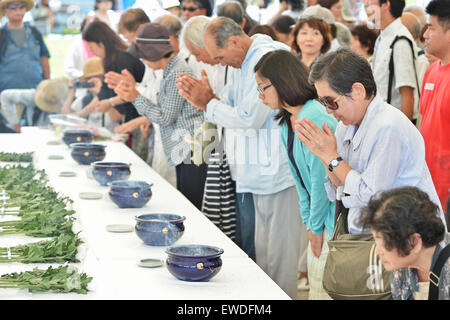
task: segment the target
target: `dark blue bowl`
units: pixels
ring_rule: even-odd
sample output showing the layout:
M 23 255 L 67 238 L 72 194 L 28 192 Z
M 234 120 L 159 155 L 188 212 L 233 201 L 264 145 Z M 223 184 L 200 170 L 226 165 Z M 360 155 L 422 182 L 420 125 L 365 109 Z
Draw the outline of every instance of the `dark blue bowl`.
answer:
M 138 236 L 146 245 L 157 246 L 168 246 L 180 239 L 183 234 L 185 229 L 184 224 L 185 217 L 173 214 L 145 214 L 136 217 L 135 231 Z
M 92 131 L 88 130 L 80 129 L 67 129 L 63 131 L 63 135 L 62 140 L 69 146 L 73 143 L 79 143 L 81 142 L 88 143 L 92 142 L 93 138 L 93 134 Z
M 154 184 L 149 184 L 143 181 L 133 181 L 119 180 L 111 182 L 111 187 L 109 193 L 111 200 L 120 208 L 143 208 L 150 199 L 152 195 L 151 186 Z
M 108 162 L 96 161 L 91 163 L 92 169 L 92 174 L 95 180 L 97 180 L 100 184 L 104 186 L 109 185 L 112 181 L 119 180 L 127 180 L 131 174 L 130 167 L 131 164 L 122 162 Z
M 106 146 L 104 145 L 89 143 L 73 143 L 69 145 L 72 150 L 71 153 L 72 158 L 79 164 L 88 165 L 95 161 L 100 161 L 104 159 L 106 154 L 105 151 Z
M 166 252 L 168 255 L 166 262 L 169 272 L 177 278 L 184 281 L 208 281 L 220 271 L 222 264 L 221 255 L 224 251 L 223 249 L 211 246 L 201 245 L 181 245 L 167 248 Z

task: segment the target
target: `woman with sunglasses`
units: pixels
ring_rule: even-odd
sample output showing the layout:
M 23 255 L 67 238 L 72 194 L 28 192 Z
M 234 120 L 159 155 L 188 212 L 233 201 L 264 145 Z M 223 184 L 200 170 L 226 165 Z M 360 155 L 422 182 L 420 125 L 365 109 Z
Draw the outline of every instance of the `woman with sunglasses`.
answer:
M 212 8 L 210 3 L 209 0 L 183 0 L 181 8 L 181 13 L 182 19 L 185 23 L 186 22 L 191 18 L 195 16 L 201 16 L 199 15 L 211 17 L 212 13 Z
M 423 138 L 412 122 L 399 110 L 384 102 L 381 96 L 377 95 L 377 88 L 367 59 L 349 49 L 340 49 L 324 56 L 318 60 L 310 74 L 309 79 L 315 86 L 321 101 L 339 122 L 335 132 L 326 125 L 319 126 L 308 119 L 304 118 L 296 121 L 295 128 L 298 132 L 297 137 L 311 152 L 321 159 L 326 169 L 329 181 L 325 184 L 330 200 L 340 199 L 344 207 L 349 209 L 347 220 L 348 231 L 353 234 L 368 233 L 370 230 L 363 230 L 359 223 L 362 209 L 374 194 L 380 191 L 405 186 L 415 186 L 428 194 L 431 200 L 439 205 L 440 218 L 446 223 L 441 205 L 425 160 L 425 147 Z
M 294 126 L 295 120 L 306 118 L 320 126 L 325 125 L 333 129 L 338 125 L 335 119 L 327 113 L 322 105 L 316 101 L 317 95 L 315 88 L 308 83 L 308 69 L 291 53 L 284 50 L 277 50 L 265 54 L 254 68 L 260 99 L 271 109 L 279 110 L 276 118 L 281 126 L 281 138 L 290 159 L 289 164 L 296 186 L 300 201 L 300 212 L 308 234 L 309 242 L 307 252 L 307 264 L 310 287 L 309 299 L 329 299 L 322 286 L 323 271 L 328 251 L 327 241 L 333 232 L 334 224 L 335 203 L 328 199 L 324 185 L 327 175 L 320 159 L 310 152 L 300 140 L 295 139 Z

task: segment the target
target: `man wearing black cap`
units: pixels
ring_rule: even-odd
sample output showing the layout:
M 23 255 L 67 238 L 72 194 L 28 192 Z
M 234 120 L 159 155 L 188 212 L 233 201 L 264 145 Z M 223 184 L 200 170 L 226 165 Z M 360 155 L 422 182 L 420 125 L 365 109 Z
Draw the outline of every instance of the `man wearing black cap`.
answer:
M 186 135 L 194 136 L 195 129 L 201 126 L 203 119 L 203 113 L 189 103 L 179 95 L 176 85 L 178 74 L 183 73 L 193 74 L 191 70 L 184 60 L 178 57 L 170 41 L 168 29 L 157 23 L 146 23 L 140 28 L 136 42 L 136 48 L 139 55 L 149 68 L 156 70 L 164 70 L 159 94 L 156 105 L 136 91 L 134 78 L 125 69 L 122 73 L 123 79 L 114 91 L 124 100 L 132 102 L 140 114 L 144 115 L 151 121 L 160 125 L 160 130 L 164 151 L 169 167 L 176 167 L 177 189 L 185 195 L 197 208 L 201 209 L 206 172 L 206 164 L 196 166 L 190 162 L 191 153 L 190 144 L 184 140 Z

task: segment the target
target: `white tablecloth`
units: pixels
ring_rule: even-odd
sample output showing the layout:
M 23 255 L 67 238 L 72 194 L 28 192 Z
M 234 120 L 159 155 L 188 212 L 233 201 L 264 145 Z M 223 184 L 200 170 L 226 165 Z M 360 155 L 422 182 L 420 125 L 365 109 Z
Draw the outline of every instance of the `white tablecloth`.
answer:
M 93 278 L 88 295 L 41 293 L 29 293 L 25 290 L 7 289 L 0 289 L 0 299 L 162 299 L 179 300 L 183 299 L 206 300 L 214 299 L 229 300 L 256 300 L 261 299 L 276 300 L 289 298 L 248 256 L 214 225 L 178 191 L 162 178 L 124 144 L 115 142 L 100 142 L 107 146 L 105 161 L 115 161 L 131 163 L 131 173 L 130 180 L 141 180 L 154 183 L 152 188 L 153 196 L 145 207 L 138 209 L 120 209 L 108 198 L 109 187 L 101 186 L 87 174 L 89 166 L 80 166 L 70 157 L 70 150 L 65 144 L 48 146 L 47 142 L 59 139 L 53 131 L 26 126 L 21 134 L 0 134 L 0 151 L 9 152 L 35 152 L 35 166 L 39 169 L 44 169 L 49 177 L 49 183 L 56 191 L 74 200 L 73 208 L 76 212 L 75 231 L 81 230 L 80 237 L 85 243 L 80 248 L 80 263 L 74 264 Z M 108 224 L 126 224 L 135 226 L 135 216 L 145 213 L 173 213 L 186 216 L 184 236 L 173 245 L 188 244 L 203 244 L 215 246 L 224 249 L 222 270 L 209 282 L 187 282 L 181 281 L 172 276 L 165 267 L 152 269 L 137 267 L 139 260 L 146 258 L 166 259 L 165 247 L 154 247 L 145 245 L 134 233 L 112 233 L 105 230 Z M 2 235 L 0 239 L 0 247 L 42 240 L 21 235 Z M 46 264 L 29 265 L 16 263 L 0 264 L 0 274 L 30 270 L 34 267 L 46 268 Z M 84 200 L 79 198 L 79 192 L 102 192 L 103 198 L 99 200 Z M 58 177 L 60 171 L 73 171 L 77 173 L 77 177 Z M 49 160 L 48 155 L 64 155 L 64 160 Z

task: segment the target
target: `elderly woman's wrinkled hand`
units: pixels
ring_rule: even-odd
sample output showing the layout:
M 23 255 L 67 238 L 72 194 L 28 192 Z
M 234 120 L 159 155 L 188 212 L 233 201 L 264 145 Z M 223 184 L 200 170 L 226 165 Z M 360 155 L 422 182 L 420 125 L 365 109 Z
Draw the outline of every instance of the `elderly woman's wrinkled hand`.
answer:
M 321 130 L 314 122 L 306 118 L 295 121 L 295 130 L 297 131 L 296 135 L 299 140 L 306 146 L 308 150 L 322 160 L 326 162 L 331 158 L 337 153 L 337 145 L 335 136 L 331 128 L 325 123 L 323 125 Z

